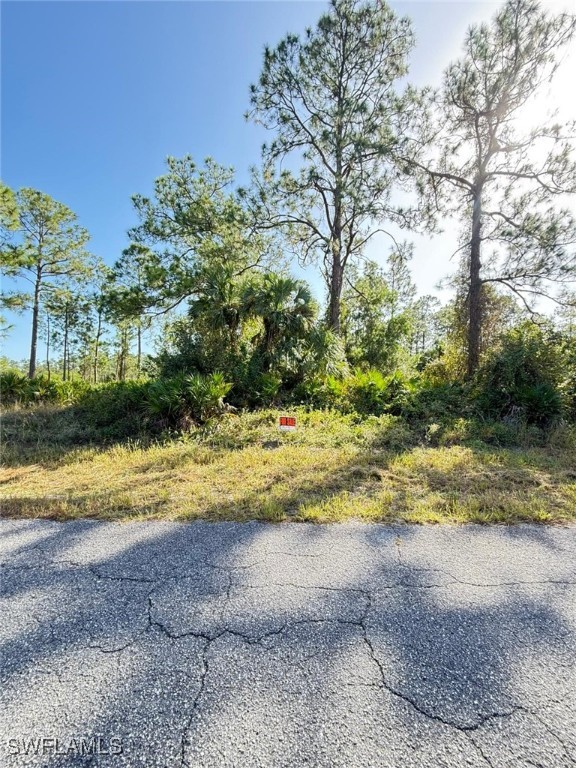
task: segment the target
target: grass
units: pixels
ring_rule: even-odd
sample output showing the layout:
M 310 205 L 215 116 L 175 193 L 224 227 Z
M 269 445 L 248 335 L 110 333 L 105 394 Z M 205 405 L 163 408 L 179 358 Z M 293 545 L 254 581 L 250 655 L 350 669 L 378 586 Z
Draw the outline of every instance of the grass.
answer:
M 105 446 L 92 443 L 78 445 L 79 440 L 92 439 L 68 408 L 46 408 L 8 412 L 3 419 L 3 467 L 0 471 L 0 502 L 3 516 L 57 519 L 93 518 L 111 520 L 248 520 L 333 522 L 354 519 L 367 521 L 429 523 L 464 523 L 566 522 L 576 520 L 576 445 L 573 430 L 562 430 L 552 440 L 516 447 L 492 446 L 471 437 L 470 423 L 456 429 L 422 429 L 422 439 L 399 418 L 387 416 L 364 419 L 324 412 L 298 412 L 299 428 L 294 434 L 277 431 L 277 412 L 269 411 L 226 417 L 222 421 L 182 437 L 116 443 Z M 432 431 L 436 445 L 425 439 Z

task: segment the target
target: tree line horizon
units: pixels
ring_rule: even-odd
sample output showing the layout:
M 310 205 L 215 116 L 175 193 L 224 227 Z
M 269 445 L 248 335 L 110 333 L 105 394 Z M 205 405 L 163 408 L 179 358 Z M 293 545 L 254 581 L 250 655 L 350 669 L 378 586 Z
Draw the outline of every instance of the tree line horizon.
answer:
M 329 10 L 302 36 L 289 34 L 275 46 L 265 48 L 260 79 L 251 86 L 247 119 L 265 127 L 271 135 L 246 187 L 235 187 L 234 171 L 209 158 L 199 167 L 190 155 L 167 159 L 166 173 L 154 181 L 153 196 L 132 196 L 138 224 L 128 231 L 130 244 L 111 267 L 88 250 L 89 235 L 69 208 L 36 189 L 0 187 L 2 274 L 29 282 L 30 289 L 3 293 L 2 306 L 15 311 L 31 309 L 29 379 L 37 376 L 39 337 L 46 342 L 45 366 L 50 377 L 53 351 L 58 349 L 60 374 L 65 381 L 74 371 L 88 381 L 140 377 L 145 371 L 164 376 L 187 369 L 260 377 L 258 386 L 274 388 L 273 376 L 289 381 L 313 359 L 316 371 L 334 372 L 349 365 L 391 370 L 407 355 L 419 370 L 442 357 L 464 379 L 474 378 L 497 335 L 527 317 L 541 321 L 534 302 L 543 297 L 554 301 L 572 324 L 576 299 L 576 220 L 566 201 L 576 192 L 573 125 L 563 125 L 551 118 L 527 127 L 521 116 L 527 102 L 552 79 L 576 29 L 575 15 L 547 13 L 536 0 L 507 0 L 490 21 L 468 28 L 461 57 L 447 67 L 440 89 L 406 85 L 410 52 L 415 44 L 410 18 L 399 16 L 382 1 L 332 0 Z M 387 232 L 390 227 L 433 235 L 445 217 L 460 222 L 459 265 L 451 280 L 455 298 L 443 309 L 433 296 L 416 297 L 409 267 L 413 246 Z M 305 282 L 289 276 L 290 260 L 319 268 L 328 294 L 322 313 Z M 383 231 L 392 238 L 385 266 L 366 260 L 365 249 L 372 236 Z M 143 353 L 143 333 L 163 321 L 161 348 L 152 368 Z M 112 367 L 108 329 L 115 329 L 116 359 Z

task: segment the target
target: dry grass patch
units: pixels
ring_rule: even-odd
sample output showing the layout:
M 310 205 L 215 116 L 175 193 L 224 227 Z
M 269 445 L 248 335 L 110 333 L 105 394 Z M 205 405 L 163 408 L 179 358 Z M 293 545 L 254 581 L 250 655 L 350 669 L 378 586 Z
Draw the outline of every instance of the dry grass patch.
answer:
M 478 444 L 434 447 L 416 445 L 406 426 L 392 416 L 360 420 L 324 413 L 303 414 L 297 433 L 278 433 L 274 413 L 268 412 L 232 418 L 188 437 L 151 445 L 132 444 L 62 448 L 55 452 L 42 442 L 34 452 L 27 442 L 25 453 L 19 452 L 17 443 L 7 446 L 4 468 L 0 472 L 0 502 L 5 516 L 50 518 L 62 520 L 83 517 L 104 519 L 227 520 L 299 520 L 329 522 L 353 519 L 372 521 L 513 523 L 518 521 L 563 522 L 576 519 L 576 449 L 557 450 L 550 447 L 519 449 L 492 448 Z

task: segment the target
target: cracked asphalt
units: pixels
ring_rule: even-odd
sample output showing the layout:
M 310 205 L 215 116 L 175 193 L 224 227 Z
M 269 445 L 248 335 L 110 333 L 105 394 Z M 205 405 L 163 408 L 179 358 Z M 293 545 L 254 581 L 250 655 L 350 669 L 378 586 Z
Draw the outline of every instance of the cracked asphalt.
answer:
M 142 768 L 228 767 L 401 768 L 521 767 L 559 768 L 576 766 L 576 527 L 421 527 L 368 525 L 112 523 L 0 520 L 1 599 L 0 766 L 94 766 Z

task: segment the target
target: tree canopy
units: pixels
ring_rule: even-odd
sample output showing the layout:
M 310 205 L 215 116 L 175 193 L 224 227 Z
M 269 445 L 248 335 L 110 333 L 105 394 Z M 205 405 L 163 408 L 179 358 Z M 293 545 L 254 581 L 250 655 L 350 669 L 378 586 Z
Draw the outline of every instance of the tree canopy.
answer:
M 12 294 L 13 301 L 18 298 L 22 306 L 30 306 L 32 310 L 31 341 L 29 363 L 29 376 L 34 377 L 36 367 L 37 345 L 40 307 L 46 296 L 62 285 L 66 281 L 89 275 L 92 267 L 91 257 L 86 248 L 89 237 L 88 232 L 78 224 L 76 215 L 65 205 L 54 200 L 48 195 L 30 188 L 21 188 L 15 196 L 18 220 L 16 224 L 14 211 L 8 225 L 3 220 L 4 234 L 2 249 L 2 270 L 6 276 L 23 278 L 31 286 L 29 291 Z
M 392 190 L 401 183 L 390 150 L 406 143 L 401 128 L 415 100 L 415 91 L 409 88 L 400 93 L 395 86 L 408 71 L 408 56 L 415 42 L 409 19 L 397 16 L 384 2 L 359 2 L 355 0 L 333 0 L 327 13 L 302 37 L 290 33 L 275 48 L 266 47 L 259 81 L 251 87 L 251 118 L 272 131 L 274 139 L 263 150 L 264 171 L 259 182 L 260 201 L 268 226 L 284 226 L 302 261 L 319 260 L 328 291 L 328 324 L 335 332 L 340 331 L 340 303 L 347 267 L 361 256 L 369 239 L 388 222 L 410 223 L 408 212 L 392 202 Z
M 420 118 L 415 131 L 420 143 L 419 151 L 406 159 L 406 170 L 421 172 L 428 182 L 428 190 L 441 212 L 458 216 L 463 224 L 462 244 L 467 274 L 468 339 L 468 372 L 470 376 L 478 369 L 483 328 L 482 293 L 485 284 L 497 284 L 514 293 L 530 311 L 536 297 L 555 295 L 549 286 L 574 280 L 576 265 L 576 224 L 572 212 L 562 204 L 565 195 L 576 191 L 576 165 L 572 153 L 573 126 L 562 126 L 552 117 L 531 125 L 526 120 L 525 109 L 555 73 L 563 50 L 573 37 L 576 26 L 574 15 L 546 13 L 535 0 L 508 0 L 489 23 L 476 24 L 468 29 L 462 57 L 447 68 L 442 89 L 433 99 L 431 121 Z

